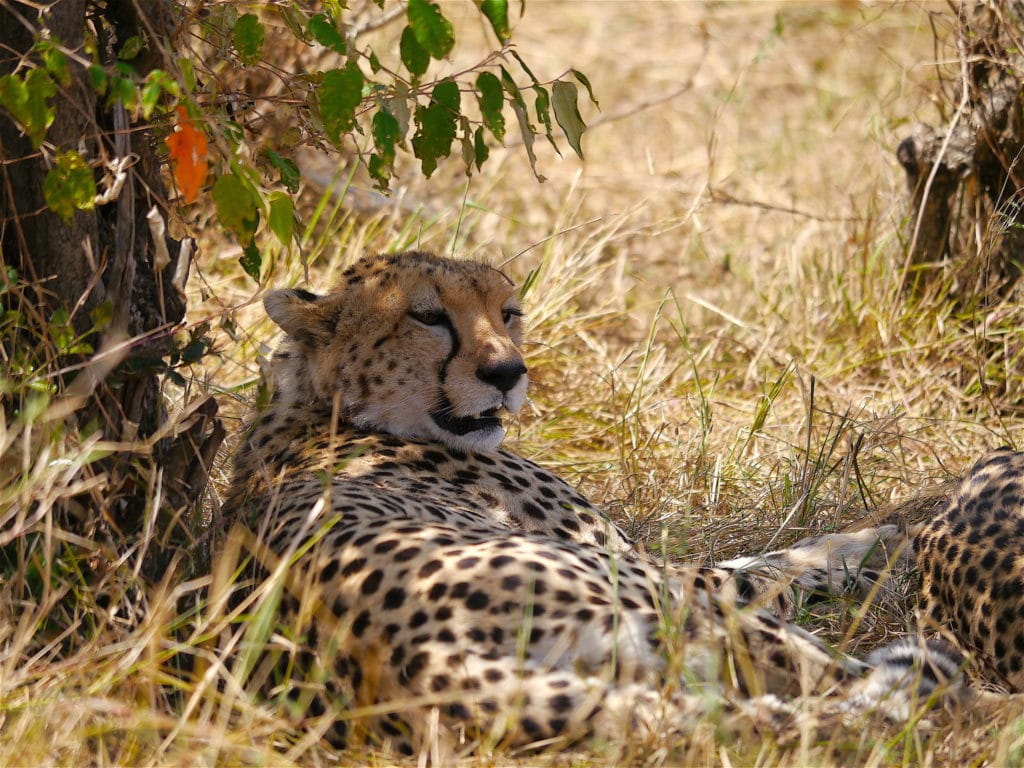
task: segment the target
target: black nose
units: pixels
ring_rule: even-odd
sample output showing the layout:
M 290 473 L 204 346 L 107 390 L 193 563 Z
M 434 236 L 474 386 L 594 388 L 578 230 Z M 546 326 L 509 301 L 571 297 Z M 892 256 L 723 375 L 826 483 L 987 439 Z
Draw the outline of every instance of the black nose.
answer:
M 483 366 L 477 369 L 476 375 L 480 380 L 497 388 L 502 392 L 506 392 L 514 387 L 519 381 L 523 375 L 527 373 L 527 368 L 521 360 L 506 361 L 491 365 Z

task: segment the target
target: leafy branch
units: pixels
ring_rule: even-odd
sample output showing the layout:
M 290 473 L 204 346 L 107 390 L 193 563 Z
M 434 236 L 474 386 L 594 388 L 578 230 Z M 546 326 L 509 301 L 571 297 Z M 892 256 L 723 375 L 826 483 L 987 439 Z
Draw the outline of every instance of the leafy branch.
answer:
M 458 152 L 468 175 L 483 169 L 493 144 L 505 143 L 511 110 L 534 175 L 543 182 L 532 144 L 541 135 L 560 153 L 556 130 L 581 159 L 584 124 L 577 105 L 579 83 L 597 105 L 588 78 L 574 69 L 547 83 L 540 81 L 512 45 L 508 0 L 473 0 L 496 37 L 497 47 L 473 66 L 439 79 L 429 77 L 432 65 L 449 57 L 457 44 L 452 25 L 434 0 L 374 0 L 352 11 L 338 0 L 315 6 L 297 2 L 206 5 L 188 2 L 174 40 L 159 35 L 148 25 L 127 39 L 112 41 L 89 37 L 83 51 L 67 51 L 42 22 L 37 30 L 36 56 L 0 80 L 0 105 L 52 163 L 46 186 L 46 203 L 65 220 L 95 204 L 101 158 L 84 157 L 75 147 L 48 146 L 45 135 L 54 118 L 54 95 L 65 80 L 69 56 L 87 69 L 89 82 L 99 98 L 122 106 L 137 125 L 153 120 L 163 136 L 180 205 L 211 199 L 222 225 L 232 231 L 243 248 L 242 267 L 257 281 L 262 273 L 262 255 L 255 242 L 264 225 L 287 248 L 301 229 L 295 199 L 303 181 L 294 155 L 302 146 L 345 153 L 362 164 L 373 183 L 385 193 L 399 173 L 399 157 L 411 155 L 428 178 L 443 160 Z M 114 45 L 115 64 L 104 64 L 100 52 L 103 45 Z M 372 37 L 383 44 L 379 52 L 367 40 Z M 401 29 L 367 33 L 401 23 Z

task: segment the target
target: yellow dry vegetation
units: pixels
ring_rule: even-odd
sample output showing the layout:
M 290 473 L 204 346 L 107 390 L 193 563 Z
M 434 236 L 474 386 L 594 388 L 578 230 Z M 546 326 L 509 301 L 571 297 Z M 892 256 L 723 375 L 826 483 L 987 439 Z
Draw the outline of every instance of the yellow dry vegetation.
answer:
M 569 478 L 649 545 L 685 562 L 709 562 L 854 524 L 878 508 L 950 478 L 989 448 L 1020 444 L 1024 417 L 1024 314 L 1019 304 L 1001 302 L 982 310 L 958 305 L 941 283 L 919 294 L 905 288 L 906 187 L 894 149 L 916 121 L 941 124 L 940 76 L 957 67 L 948 39 L 953 23 L 947 3 L 664 2 L 651 0 L 532 0 L 515 24 L 514 42 L 543 82 L 578 67 L 593 81 L 601 110 L 580 100 L 587 124 L 581 163 L 563 143 L 561 158 L 543 140 L 536 143 L 538 184 L 512 126 L 505 149 L 495 148 L 483 174 L 467 179 L 458 158 L 445 162 L 428 182 L 409 165 L 384 199 L 343 158 L 301 157 L 307 204 L 325 208 L 301 252 L 267 254 L 273 265 L 259 290 L 237 267 L 237 253 L 215 227 L 201 231 L 200 273 L 191 279 L 191 322 L 229 323 L 190 389 L 216 393 L 231 434 L 256 399 L 261 361 L 275 338 L 258 302 L 263 288 L 299 285 L 325 289 L 345 266 L 365 253 L 414 247 L 498 263 L 525 285 L 532 398 L 510 431 L 511 447 Z M 170 611 L 149 618 L 132 648 L 95 644 L 20 681 L 0 704 L 0 765 L 327 765 L 390 764 L 376 755 L 334 755 L 229 687 L 196 702 L 180 722 L 168 718 L 156 640 Z M 994 707 L 977 718 L 936 713 L 908 730 L 844 730 L 783 744 L 721 740 L 710 722 L 688 745 L 606 744 L 543 757 L 500 753 L 467 758 L 465 765 L 781 765 L 1010 764 L 1024 753 L 1024 721 L 1019 702 Z M 449 63 L 454 72 L 474 61 L 473 41 L 490 46 L 476 9 L 446 3 L 466 59 Z M 845 646 L 858 654 L 905 628 L 906 615 L 865 619 Z M 855 614 L 839 608 L 815 624 L 841 642 Z M 237 438 L 229 439 L 213 480 L 215 495 L 229 480 L 229 454 Z M 16 620 L 0 639 L 20 638 Z M 0 673 L 17 674 L 9 653 Z

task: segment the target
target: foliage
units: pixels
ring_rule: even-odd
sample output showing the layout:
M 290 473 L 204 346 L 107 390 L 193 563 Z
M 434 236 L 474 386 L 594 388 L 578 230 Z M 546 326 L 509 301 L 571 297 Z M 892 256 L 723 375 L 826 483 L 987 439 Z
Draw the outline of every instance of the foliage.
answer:
M 464 186 L 440 163 L 429 187 L 433 209 L 418 215 L 396 204 L 372 216 L 354 216 L 332 192 L 295 199 L 305 180 L 294 150 L 313 137 L 289 127 L 318 119 L 306 102 L 293 106 L 267 83 L 267 68 L 238 66 L 231 29 L 216 18 L 222 4 L 204 4 L 175 60 L 147 72 L 142 38 L 115 41 L 120 64 L 90 69 L 91 82 L 124 96 L 138 127 L 153 119 L 170 135 L 180 103 L 208 145 L 212 174 L 183 213 L 202 223 L 216 179 L 228 173 L 251 181 L 263 207 L 256 237 L 290 239 L 314 268 L 305 276 L 299 258 L 277 265 L 274 281 L 330 284 L 359 253 L 412 247 L 472 253 L 494 245 L 530 250 L 504 267 L 528 291 L 531 404 L 512 425 L 516 449 L 565 475 L 652 548 L 690 562 L 734 556 L 863 520 L 864 510 L 960 469 L 983 449 L 1021 441 L 1024 329 L 1020 300 L 969 314 L 942 298 L 907 302 L 892 268 L 904 258 L 893 232 L 906 191 L 890 156 L 922 94 L 931 94 L 933 43 L 919 7 L 724 5 L 621 4 L 568 2 L 528 8 L 549 30 L 538 46 L 566 46 L 602 87 L 602 102 L 628 106 L 638 93 L 671 95 L 698 50 L 679 41 L 706 28 L 712 41 L 700 77 L 686 94 L 587 135 L 589 168 L 586 190 L 571 192 L 572 168 L 547 169 L 552 182 L 535 186 L 527 162 L 504 164 L 497 186 L 475 185 L 467 205 Z M 124 444 L 92 441 L 94 425 L 84 424 L 77 442 L 54 437 L 64 424 L 55 374 L 90 343 L 63 315 L 47 316 L 43 336 L 22 336 L 38 303 L 27 278 L 7 274 L 0 315 L 0 336 L 15 339 L 1 365 L 0 396 L 19 404 L 0 432 L 0 668 L 0 752 L 26 764 L 211 765 L 391 764 L 389 758 L 353 750 L 340 757 L 318 739 L 322 721 L 245 692 L 226 661 L 246 641 L 262 640 L 272 590 L 254 604 L 181 608 L 202 581 L 179 582 L 180 566 L 154 587 L 141 626 L 123 619 L 134 583 L 164 531 L 156 523 L 128 554 L 50 514 L 55 507 L 113 513 L 111 467 L 102 458 Z M 677 722 L 623 743 L 573 745 L 571 753 L 517 755 L 501 747 L 461 762 L 517 765 L 703 765 L 1021 764 L 1021 709 L 1015 700 L 998 711 L 930 712 L 927 727 L 904 731 L 900 741 L 885 722 L 776 745 L 757 732 L 732 741 L 717 726 L 727 709 L 695 717 L 693 737 L 681 739 Z M 224 244 L 215 221 L 206 227 L 202 280 L 190 280 L 192 306 L 212 324 L 182 334 L 164 377 L 197 390 L 213 386 L 231 419 L 255 393 L 261 352 L 274 334 L 241 270 L 209 258 Z M 364 132 L 343 137 L 344 150 L 372 169 L 374 132 L 394 132 L 394 173 L 410 173 L 415 106 L 428 106 L 436 82 L 423 77 L 420 95 L 402 123 L 402 109 L 355 112 Z M 237 4 L 237 15 L 253 11 L 265 28 L 262 55 L 283 68 L 282 38 L 318 56 L 344 54 L 353 43 L 321 12 L 311 46 L 253 6 Z M 547 135 L 531 101 L 541 97 L 510 53 L 501 62 L 519 81 L 522 105 L 508 91 L 498 61 L 483 70 L 497 79 L 507 143 L 516 143 L 520 113 Z M 831 640 L 858 655 L 902 622 L 872 623 L 839 612 Z M 197 658 L 193 677 L 168 676 L 168 655 L 184 652 Z M 458 76 L 463 106 L 480 105 L 479 73 Z M 140 473 L 155 507 L 175 476 Z M 59 68 L 40 47 L 32 60 L 61 88 Z M 482 112 L 472 137 L 495 141 Z M 107 305 L 88 320 L 104 328 L 113 309 Z M 228 585 L 236 557 L 218 558 Z M 752 203 L 715 203 L 721 190 Z M 187 367 L 199 358 L 211 385 Z M 249 74 L 263 101 L 247 100 Z M 183 400 L 182 389 L 168 387 L 168 402 Z M 284 131 L 265 128 L 276 112 Z
M 401 154 L 412 155 L 427 178 L 458 148 L 468 175 L 480 170 L 489 157 L 488 140 L 506 140 L 505 108 L 515 113 L 532 169 L 541 181 L 531 144 L 539 131 L 553 143 L 552 116 L 575 153 L 582 157 L 581 137 L 586 128 L 578 111 L 575 80 L 584 85 L 596 105 L 588 79 L 575 69 L 550 82 L 541 82 L 512 47 L 508 0 L 478 0 L 476 6 L 499 42 L 497 48 L 469 69 L 431 80 L 431 64 L 451 57 L 457 43 L 453 26 L 434 0 L 381 0 L 351 9 L 344 3 L 256 3 L 188 7 L 173 52 L 165 40 L 144 33 L 119 42 L 116 64 L 103 67 L 97 54 L 100 40 L 89 42 L 89 79 L 97 95 L 109 104 L 119 103 L 143 121 L 177 111 L 165 139 L 181 204 L 197 202 L 209 173 L 213 203 L 221 223 L 235 234 L 244 250 L 242 268 L 258 281 L 263 265 L 255 240 L 263 221 L 287 249 L 296 234 L 294 198 L 303 181 L 293 154 L 303 146 L 341 151 L 358 159 L 376 186 L 386 192 L 399 172 Z M 38 34 L 39 61 L 0 79 L 0 103 L 38 147 L 44 146 L 47 129 L 54 119 L 53 97 L 70 53 L 45 29 Z M 47 181 L 47 203 L 65 219 L 92 204 L 84 159 L 70 148 L 56 148 L 54 167 Z M 280 109 L 287 115 L 288 127 L 279 136 L 255 126 L 262 114 Z M 369 32 L 391 25 L 378 44 L 362 42 Z M 528 80 L 521 87 L 505 64 Z M 384 48 L 398 48 L 398 59 L 389 60 Z

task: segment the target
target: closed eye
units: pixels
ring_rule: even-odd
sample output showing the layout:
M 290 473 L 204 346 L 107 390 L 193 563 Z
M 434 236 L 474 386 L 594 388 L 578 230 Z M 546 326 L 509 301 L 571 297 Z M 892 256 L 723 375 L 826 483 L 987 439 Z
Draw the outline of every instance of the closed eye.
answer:
M 502 316 L 503 322 L 507 325 L 511 323 L 516 318 L 522 317 L 524 313 L 521 309 L 516 308 L 506 308 L 502 310 Z
M 429 327 L 446 326 L 451 326 L 450 320 L 447 315 L 443 310 L 409 310 L 408 316 L 418 323 Z

